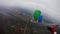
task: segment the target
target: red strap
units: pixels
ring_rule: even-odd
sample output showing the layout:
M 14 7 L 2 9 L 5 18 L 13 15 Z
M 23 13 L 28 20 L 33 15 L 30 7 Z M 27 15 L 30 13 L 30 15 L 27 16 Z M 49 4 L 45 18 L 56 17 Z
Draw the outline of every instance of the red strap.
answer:
M 54 34 L 55 31 L 56 33 L 56 26 L 52 26 L 51 28 L 52 32 L 52 34 Z

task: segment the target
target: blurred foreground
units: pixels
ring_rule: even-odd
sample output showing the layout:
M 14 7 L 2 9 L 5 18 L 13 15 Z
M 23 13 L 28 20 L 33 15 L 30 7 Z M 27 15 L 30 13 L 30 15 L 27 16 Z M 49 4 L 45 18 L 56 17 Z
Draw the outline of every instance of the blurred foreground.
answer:
M 48 34 L 52 32 L 48 31 L 46 27 L 44 26 L 40 26 L 36 24 L 29 22 L 31 21 L 29 21 L 24 20 L 28 18 L 22 19 L 25 17 L 21 16 L 21 18 L 18 18 L 14 16 L 10 17 L 11 16 L 5 16 L 1 14 L 0 15 L 0 34 Z

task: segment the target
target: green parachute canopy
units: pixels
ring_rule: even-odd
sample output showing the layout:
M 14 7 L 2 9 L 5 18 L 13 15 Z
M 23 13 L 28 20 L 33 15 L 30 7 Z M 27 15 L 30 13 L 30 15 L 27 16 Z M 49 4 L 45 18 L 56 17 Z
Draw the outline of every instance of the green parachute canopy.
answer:
M 34 19 L 37 20 L 38 20 L 39 16 L 41 15 L 41 11 L 39 10 L 35 10 L 34 15 Z

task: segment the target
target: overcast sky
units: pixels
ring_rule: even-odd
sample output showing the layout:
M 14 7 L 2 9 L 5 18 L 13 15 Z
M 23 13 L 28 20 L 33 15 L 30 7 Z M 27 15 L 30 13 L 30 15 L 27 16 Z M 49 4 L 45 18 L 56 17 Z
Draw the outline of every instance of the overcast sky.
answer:
M 24 1 L 33 2 L 46 5 L 47 7 L 45 8 L 53 9 L 57 11 L 59 11 L 59 9 L 58 9 L 60 4 L 59 1 L 60 0 L 0 0 L 0 5 L 1 5 L 5 4 L 3 5 L 7 4 L 11 3 L 9 4 L 13 5 L 11 4 L 16 2 L 19 3 L 20 1 Z

